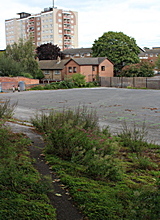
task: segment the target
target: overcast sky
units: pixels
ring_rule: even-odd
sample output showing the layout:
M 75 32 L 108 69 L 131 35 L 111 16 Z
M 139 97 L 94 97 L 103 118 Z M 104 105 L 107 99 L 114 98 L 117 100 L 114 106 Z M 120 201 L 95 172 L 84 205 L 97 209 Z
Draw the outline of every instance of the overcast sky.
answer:
M 82 0 L 78 1 L 74 0 L 54 0 L 54 6 L 60 9 L 78 11 L 79 37 L 79 47 L 92 47 L 94 40 L 103 35 L 104 32 L 112 31 L 121 32 L 135 39 L 138 45 L 142 48 L 146 46 L 150 48 L 160 46 L 160 0 Z M 0 8 L 0 49 L 2 50 L 6 48 L 5 39 L 5 19 L 17 17 L 17 13 L 22 12 L 27 12 L 33 14 L 38 13 L 47 7 L 51 7 L 53 4 L 53 0 L 28 0 L 25 2 L 22 0 L 2 0 Z

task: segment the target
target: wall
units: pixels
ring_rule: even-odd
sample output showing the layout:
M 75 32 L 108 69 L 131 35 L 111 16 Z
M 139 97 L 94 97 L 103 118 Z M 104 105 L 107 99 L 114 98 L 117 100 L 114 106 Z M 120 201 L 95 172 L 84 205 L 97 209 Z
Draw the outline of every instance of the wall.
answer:
M 65 67 L 65 77 L 69 77 L 73 75 L 74 73 L 73 72 L 73 67 L 76 67 L 77 69 L 76 73 L 80 73 L 80 66 L 73 60 L 72 60 L 66 64 Z M 72 72 L 69 72 L 69 67 L 71 67 L 72 68 Z
M 26 85 L 37 84 L 39 84 L 39 80 L 37 79 L 32 79 L 24 77 L 18 76 L 20 77 L 0 77 L 0 81 L 2 85 L 2 91 L 5 90 L 12 89 L 13 85 L 16 87 L 17 87 L 19 82 L 22 81 L 24 81 Z
M 98 73 L 99 71 L 99 76 L 102 77 L 113 77 L 114 74 L 113 69 L 113 65 L 109 60 L 105 59 L 101 64 L 100 62 Z M 101 68 L 103 66 L 105 66 L 105 71 L 102 71 Z

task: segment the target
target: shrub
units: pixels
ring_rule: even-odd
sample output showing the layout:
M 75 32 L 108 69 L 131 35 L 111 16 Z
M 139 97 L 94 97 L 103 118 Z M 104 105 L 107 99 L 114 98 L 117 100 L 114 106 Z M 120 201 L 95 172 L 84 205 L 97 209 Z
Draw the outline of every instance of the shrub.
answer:
M 1 142 L 0 147 L 0 166 L 1 170 L 0 175 L 0 219 L 11 219 L 15 220 L 20 219 L 40 220 L 41 219 L 52 220 L 56 219 L 55 215 L 55 211 L 53 207 L 47 203 L 50 203 L 46 194 L 50 191 L 49 182 L 42 180 L 38 173 L 32 165 L 32 161 L 27 150 L 28 144 L 30 144 L 30 141 L 19 134 L 13 134 L 5 128 L 0 127 L 0 138 Z
M 85 80 L 85 76 L 79 73 L 76 73 L 72 75 L 72 79 L 74 83 L 77 87 L 84 87 L 86 84 Z
M 123 68 L 120 74 L 120 76 L 131 77 L 153 77 L 154 75 L 154 64 L 148 61 L 142 61 L 142 62 L 134 64 L 128 65 L 124 67 Z
M 39 85 L 32 87 L 31 90 L 43 90 L 45 88 L 43 86 Z
M 14 110 L 17 104 L 18 103 L 11 104 L 9 99 L 3 102 L 2 100 L 0 103 L 0 118 L 11 118 L 13 116 Z
M 126 122 L 124 122 L 123 128 L 121 133 L 119 134 L 120 138 L 121 136 L 122 146 L 126 147 L 132 152 L 136 152 L 137 154 L 141 154 L 141 153 L 147 145 L 147 144 L 144 140 L 145 136 L 146 138 L 147 131 L 144 122 L 142 128 L 139 129 L 137 128 L 135 122 L 132 127 L 127 126 Z
M 89 112 L 84 106 L 83 109 L 78 108 L 74 111 L 69 110 L 65 110 L 61 113 L 57 113 L 51 112 L 48 116 L 44 114 L 40 116 L 36 116 L 32 121 L 33 125 L 37 127 L 41 131 L 45 131 L 46 140 L 48 144 L 46 148 L 46 153 L 55 155 L 63 159 L 85 165 L 86 167 L 86 173 L 93 178 L 105 178 L 117 180 L 121 178 L 120 175 L 120 165 L 118 166 L 116 161 L 112 157 L 117 152 L 118 148 L 118 144 L 115 140 L 114 143 L 109 135 L 107 128 L 102 131 L 100 131 L 95 113 L 96 112 Z
M 36 127 L 40 130 L 46 132 L 55 127 L 59 127 L 67 123 L 71 124 L 73 126 L 78 126 L 82 128 L 88 130 L 86 129 L 95 130 L 99 130 L 98 122 L 98 118 L 95 111 L 91 110 L 90 112 L 84 105 L 82 108 L 78 107 L 74 110 L 73 111 L 69 109 L 63 109 L 63 111 L 61 112 L 52 111 L 47 115 L 43 113 L 35 115 L 36 116 L 32 118 L 31 121 L 35 127 Z

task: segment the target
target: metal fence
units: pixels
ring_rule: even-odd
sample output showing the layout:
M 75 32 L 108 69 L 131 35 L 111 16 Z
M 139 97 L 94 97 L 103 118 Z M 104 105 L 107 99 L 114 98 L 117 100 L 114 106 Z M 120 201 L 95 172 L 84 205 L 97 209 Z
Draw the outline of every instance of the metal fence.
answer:
M 128 87 L 141 88 L 156 89 L 160 89 L 160 79 L 152 77 L 153 78 L 147 77 L 100 77 L 100 85 L 104 87 L 111 87 L 126 88 Z

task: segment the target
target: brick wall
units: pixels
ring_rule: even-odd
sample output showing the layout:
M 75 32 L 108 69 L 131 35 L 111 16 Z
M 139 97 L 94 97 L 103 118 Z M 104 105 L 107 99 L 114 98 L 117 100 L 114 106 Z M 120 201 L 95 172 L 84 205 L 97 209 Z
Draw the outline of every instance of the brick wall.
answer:
M 19 76 L 17 77 L 0 77 L 0 82 L 2 86 L 2 90 L 5 90 L 12 89 L 13 85 L 16 87 L 17 87 L 19 82 L 22 81 L 27 85 L 35 84 L 39 84 L 39 80 L 37 79 L 32 79 L 24 77 Z

